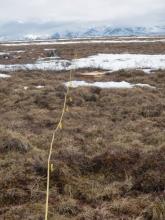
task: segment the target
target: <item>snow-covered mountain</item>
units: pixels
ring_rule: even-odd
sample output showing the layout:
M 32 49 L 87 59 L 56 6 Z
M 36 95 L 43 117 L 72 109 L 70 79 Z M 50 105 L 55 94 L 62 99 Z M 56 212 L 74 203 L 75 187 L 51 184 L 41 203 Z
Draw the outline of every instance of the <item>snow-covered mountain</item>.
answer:
M 107 24 L 98 24 L 71 22 L 43 22 L 39 23 L 35 22 L 11 22 L 7 23 L 0 24 L 0 40 L 29 40 L 46 39 L 73 38 L 96 37 L 119 36 L 132 36 L 137 35 L 135 36 L 148 35 L 165 35 L 165 26 L 143 27 L 115 27 Z

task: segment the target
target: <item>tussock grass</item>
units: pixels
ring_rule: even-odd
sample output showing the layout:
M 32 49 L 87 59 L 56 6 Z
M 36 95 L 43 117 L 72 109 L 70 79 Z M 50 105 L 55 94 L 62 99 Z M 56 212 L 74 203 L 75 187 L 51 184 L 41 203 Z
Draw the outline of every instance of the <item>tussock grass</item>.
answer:
M 69 112 L 66 113 L 62 131 L 58 134 L 51 161 L 54 167 L 50 180 L 50 206 L 49 219 L 97 220 L 142 220 L 161 219 L 164 214 L 164 196 L 165 176 L 163 172 L 165 165 L 165 141 L 164 137 L 165 115 L 164 107 L 165 93 L 164 85 L 165 73 L 160 71 L 155 74 L 147 75 L 141 72 L 121 71 L 103 76 L 102 81 L 116 80 L 115 81 L 125 80 L 132 82 L 148 83 L 157 87 L 157 90 L 138 88 L 130 90 L 105 90 L 94 88 L 81 88 L 73 89 L 72 94 L 73 101 L 69 105 Z M 47 148 L 54 126 L 58 121 L 66 88 L 62 85 L 68 77 L 67 73 L 42 73 L 36 72 L 30 73 L 17 72 L 9 79 L 0 82 L 0 118 L 1 122 L 0 133 L 0 218 L 16 220 L 24 219 L 33 220 L 43 220 L 44 211 L 46 180 L 46 170 Z M 35 86 L 41 84 L 46 86 L 41 90 L 37 90 Z M 23 86 L 27 86 L 31 89 L 24 90 Z M 160 203 L 159 198 L 163 197 Z M 83 79 L 80 75 L 78 79 Z

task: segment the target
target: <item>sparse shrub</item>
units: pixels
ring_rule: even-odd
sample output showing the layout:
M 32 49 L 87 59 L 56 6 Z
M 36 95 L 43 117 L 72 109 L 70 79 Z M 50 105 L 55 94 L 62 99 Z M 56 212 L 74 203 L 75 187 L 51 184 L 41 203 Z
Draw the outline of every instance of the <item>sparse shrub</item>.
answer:
M 56 55 L 56 50 L 55 50 L 51 49 L 53 50 L 47 52 L 46 55 L 48 57 L 55 57 Z
M 38 174 L 37 175 L 44 177 L 48 176 L 47 175 L 47 165 L 46 161 L 41 158 L 36 158 L 33 164 L 34 171 Z
M 139 161 L 140 155 L 138 151 L 138 150 L 135 149 L 130 151 L 126 151 L 120 148 L 116 149 L 111 148 L 106 152 L 104 153 L 94 157 L 92 160 L 93 164 L 93 172 L 101 172 L 105 174 L 109 179 L 110 181 L 123 180 L 125 179 L 125 173 L 128 169 L 129 171 L 130 166 L 134 166 Z
M 36 95 L 34 102 L 37 106 L 41 108 L 45 108 L 51 110 L 55 109 L 56 108 L 56 104 L 55 104 L 57 100 L 57 97 L 56 97 L 54 92 L 47 94 L 40 94 Z
M 0 134 L 0 152 L 3 153 L 13 151 L 17 151 L 23 153 L 25 153 L 31 149 L 31 145 L 29 143 L 25 138 L 20 135 L 13 132 L 10 132 L 6 130 L 1 133 Z
M 56 185 L 58 189 L 60 194 L 63 194 L 64 192 L 65 185 L 69 183 L 70 182 L 74 181 L 73 171 L 64 163 L 62 162 L 58 162 L 56 161 L 55 163 L 54 170 L 51 175 L 52 180 Z
M 163 111 L 164 107 L 164 106 L 160 104 L 161 105 L 150 105 L 142 106 L 142 110 L 141 113 L 143 116 L 144 117 L 158 117 L 160 116 L 162 111 Z
M 158 151 L 154 151 L 151 153 L 150 154 L 148 153 L 141 158 L 141 161 L 137 167 L 134 172 L 135 180 L 134 178 L 133 188 L 131 188 L 146 193 L 155 192 L 163 192 L 165 188 L 165 175 L 163 171 L 165 167 L 165 163 L 164 148 L 163 148 Z
M 152 204 L 147 210 L 144 215 L 147 220 L 164 220 L 165 218 L 165 200 L 160 199 L 160 200 L 157 201 Z
M 15 205 L 13 204 L 18 205 L 19 205 L 24 203 L 29 200 L 30 195 L 29 193 L 24 191 L 24 190 L 16 188 L 17 189 L 12 188 L 14 189 L 10 189 L 2 192 L 1 190 L 0 197 L 0 203 L 2 206 Z
M 62 201 L 57 208 L 57 210 L 60 215 L 64 215 L 68 217 L 72 217 L 77 215 L 82 211 L 78 206 L 78 204 L 76 204 L 75 200 L 71 199 L 67 199 L 66 201 Z

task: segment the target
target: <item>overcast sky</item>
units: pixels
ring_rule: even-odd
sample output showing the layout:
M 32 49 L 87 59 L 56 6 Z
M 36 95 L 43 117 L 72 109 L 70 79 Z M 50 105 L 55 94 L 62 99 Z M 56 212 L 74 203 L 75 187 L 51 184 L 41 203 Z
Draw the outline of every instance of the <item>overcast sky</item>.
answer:
M 0 0 L 0 22 L 9 21 L 35 21 L 72 21 L 76 20 L 83 21 L 107 21 L 113 25 L 146 25 L 165 24 L 165 0 Z

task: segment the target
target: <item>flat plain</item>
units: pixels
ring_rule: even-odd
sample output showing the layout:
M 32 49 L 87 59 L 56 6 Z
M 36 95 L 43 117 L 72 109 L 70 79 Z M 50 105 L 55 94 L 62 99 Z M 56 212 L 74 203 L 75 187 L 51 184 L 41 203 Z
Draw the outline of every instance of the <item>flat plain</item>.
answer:
M 72 69 L 72 81 L 84 81 L 89 83 L 100 82 L 127 82 L 131 84 L 146 84 L 150 86 L 136 86 L 132 88 L 102 88 L 94 86 L 82 86 L 70 89 L 69 96 L 73 99 L 67 101 L 68 111 L 64 114 L 63 127 L 56 135 L 51 160 L 53 167 L 50 180 L 49 220 L 161 220 L 165 219 L 165 76 L 165 69 L 159 68 L 149 70 L 146 74 L 145 67 L 132 69 L 127 68 L 114 71 L 93 66 L 92 67 Z M 76 43 L 70 43 L 66 41 L 62 44 L 56 42 L 14 43 L 0 43 L 0 50 L 0 178 L 0 219 L 9 220 L 44 220 L 46 189 L 47 159 L 53 130 L 58 123 L 63 105 L 66 88 L 65 83 L 69 81 L 69 70 L 34 69 L 22 68 L 5 71 L 5 66 L 19 64 L 23 67 L 27 64 L 35 64 L 38 60 L 42 65 L 42 61 L 55 62 L 61 59 L 70 62 L 75 59 L 80 59 L 99 54 L 122 54 L 165 55 L 165 42 L 159 37 L 152 38 L 115 38 L 105 39 L 100 42 L 84 42 L 80 40 Z M 159 62 L 165 62 L 163 57 Z

